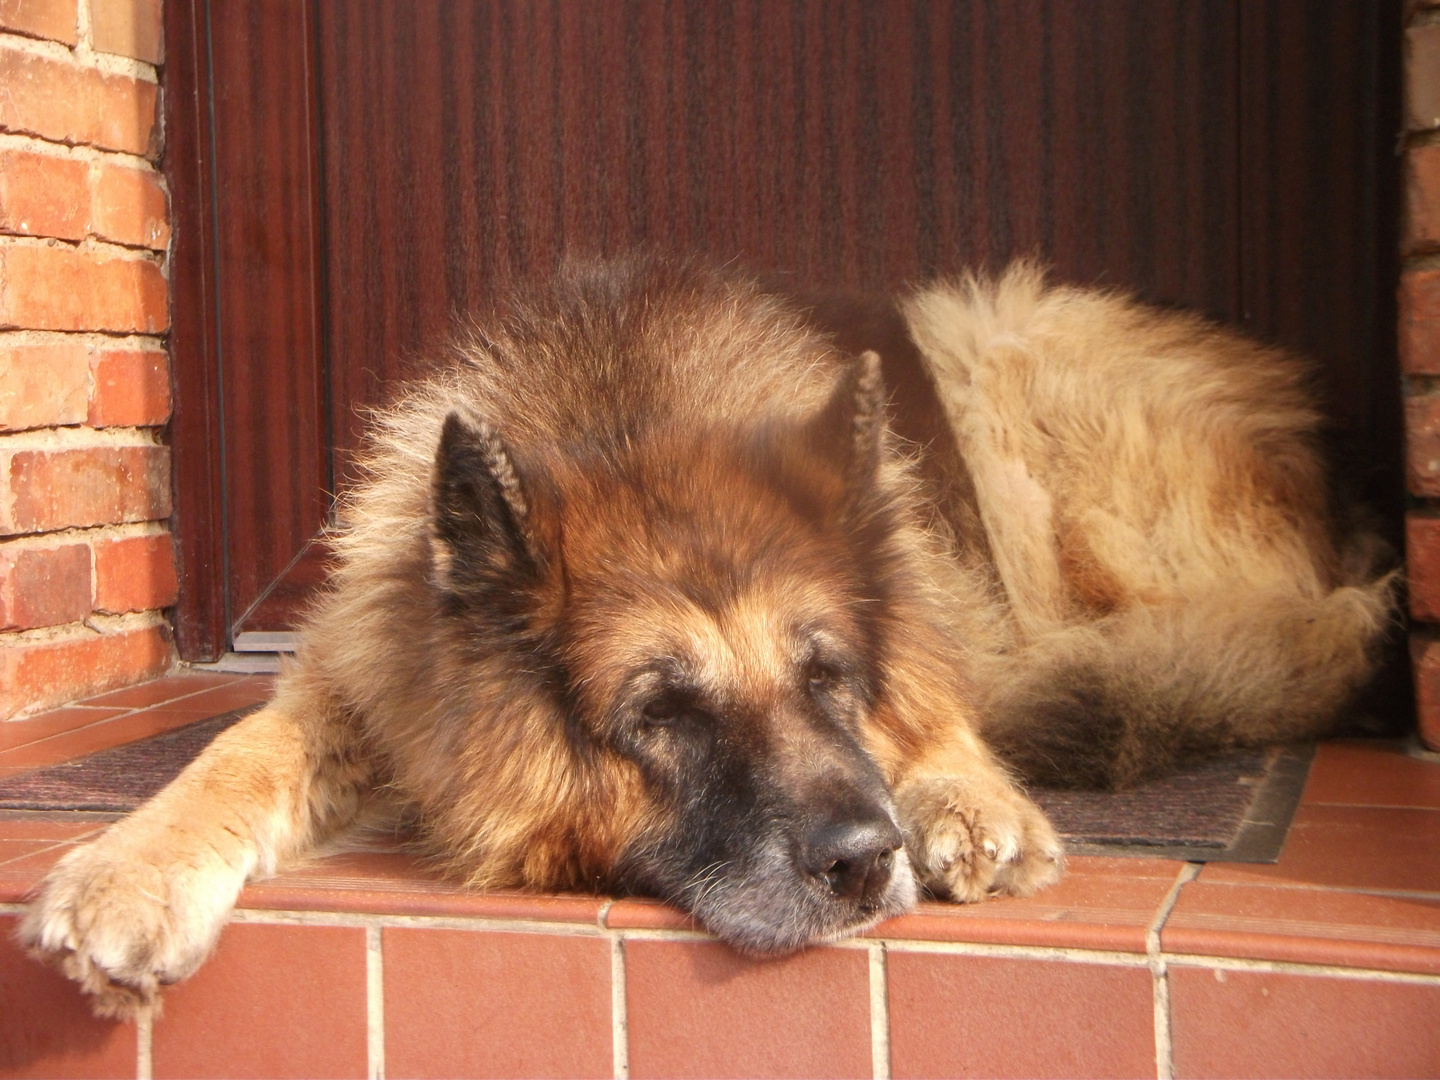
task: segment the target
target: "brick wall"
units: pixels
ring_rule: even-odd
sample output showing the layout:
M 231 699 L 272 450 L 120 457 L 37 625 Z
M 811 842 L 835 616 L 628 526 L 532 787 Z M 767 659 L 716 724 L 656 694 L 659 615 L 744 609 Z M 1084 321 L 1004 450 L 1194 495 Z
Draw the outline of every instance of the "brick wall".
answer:
M 150 676 L 171 667 L 174 655 L 163 609 L 176 600 L 176 571 L 167 520 L 171 509 L 170 452 L 160 438 L 170 411 L 170 371 L 164 341 L 169 319 L 165 253 L 169 241 L 168 198 L 156 162 L 162 148 L 157 75 L 163 59 L 160 0 L 0 0 L 0 720 Z
M 1406 218 L 1402 251 L 1404 258 L 1399 296 L 1399 341 L 1404 384 L 1407 449 L 1406 482 L 1413 503 L 1406 524 L 1407 566 L 1410 587 L 1411 639 L 1421 737 L 1434 749 L 1440 749 L 1440 4 L 1426 1 L 1407 4 L 1406 51 L 1405 184 Z

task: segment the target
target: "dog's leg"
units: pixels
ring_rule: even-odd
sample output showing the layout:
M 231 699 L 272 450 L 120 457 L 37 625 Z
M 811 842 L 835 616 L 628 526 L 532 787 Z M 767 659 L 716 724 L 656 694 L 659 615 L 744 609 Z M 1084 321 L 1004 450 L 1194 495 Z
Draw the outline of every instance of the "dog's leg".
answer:
M 877 727 L 883 744 L 899 733 L 901 739 L 875 747 L 877 759 L 886 764 L 910 860 L 919 881 L 935 895 L 966 903 L 997 894 L 1028 895 L 1060 878 L 1064 851 L 1057 834 L 1035 804 L 1019 789 L 970 728 L 963 690 L 936 676 L 937 666 L 917 665 L 914 672 L 892 665 L 888 698 L 880 708 L 891 713 L 890 723 L 882 716 Z
M 66 855 L 49 874 L 20 928 L 20 938 L 93 994 L 97 1014 L 123 1017 L 156 1000 L 159 986 L 188 977 L 209 954 L 246 878 L 264 876 L 353 817 L 368 771 L 343 725 L 325 718 L 299 720 L 307 711 L 271 706 L 224 731 L 176 780 L 145 805 L 107 830 L 99 839 Z

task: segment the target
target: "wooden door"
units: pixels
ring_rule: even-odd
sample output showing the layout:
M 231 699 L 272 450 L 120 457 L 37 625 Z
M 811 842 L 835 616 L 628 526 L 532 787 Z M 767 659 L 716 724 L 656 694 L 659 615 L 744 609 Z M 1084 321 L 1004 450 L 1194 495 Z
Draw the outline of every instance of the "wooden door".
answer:
M 213 657 L 243 631 L 284 630 L 317 562 L 305 556 L 358 438 L 363 410 L 470 310 L 518 279 L 545 274 L 566 253 L 609 254 L 641 245 L 711 253 L 805 285 L 883 289 L 972 266 L 997 267 L 1018 255 L 1044 259 L 1063 280 L 1122 286 L 1158 302 L 1185 304 L 1311 351 L 1323 361 L 1372 500 L 1395 521 L 1400 501 L 1393 331 L 1393 156 L 1399 5 L 1278 0 L 493 0 L 321 1 L 173 0 L 167 7 L 168 170 L 176 202 L 177 515 L 183 567 L 178 627 L 182 656 Z

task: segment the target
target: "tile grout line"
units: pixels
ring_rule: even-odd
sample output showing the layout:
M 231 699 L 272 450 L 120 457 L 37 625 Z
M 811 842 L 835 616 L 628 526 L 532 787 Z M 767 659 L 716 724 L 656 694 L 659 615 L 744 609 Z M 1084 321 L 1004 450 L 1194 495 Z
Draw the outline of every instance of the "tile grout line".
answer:
M 92 708 L 99 709 L 118 708 L 115 715 L 71 728 L 0 751 L 0 760 L 8 753 L 92 729 L 98 726 L 130 718 L 140 713 L 165 707 L 213 690 L 219 690 L 249 676 L 241 676 L 230 683 L 224 683 L 194 691 L 147 705 L 130 707 L 119 706 L 87 705 L 82 702 L 77 702 L 56 706 L 56 710 L 66 708 Z M 222 710 L 217 715 L 230 710 Z
M 105 824 L 98 824 L 96 829 L 64 839 L 48 842 L 40 841 L 45 845 L 0 861 L 0 867 L 5 867 L 12 863 L 31 858 L 68 846 L 77 846 L 94 839 L 93 834 L 108 826 Z M 1 913 L 13 908 L 22 914 L 29 906 L 25 904 L 2 904 L 0 908 Z
M 1181 867 L 1147 928 L 1146 935 L 1146 956 L 1152 976 L 1154 1032 L 1157 1080 L 1173 1080 L 1173 1050 L 1167 962 L 1161 948 L 1160 933 L 1172 910 L 1177 903 L 1183 886 L 1197 877 L 1200 871 L 1200 864 L 1190 862 Z
M 597 912 L 595 918 L 595 924 L 602 932 L 610 929 L 607 925 L 609 913 L 616 903 L 614 897 L 606 899 Z
M 8 754 L 15 751 L 55 737 L 81 731 L 110 720 L 123 719 L 135 711 L 122 709 L 111 716 L 98 718 L 86 724 L 82 724 L 46 735 L 34 738 L 29 741 L 5 748 L 0 754 Z M 66 705 L 57 707 L 55 711 L 67 708 L 92 709 L 102 711 L 107 707 L 95 706 Z M 24 724 L 37 717 L 26 717 L 14 722 L 18 724 Z M 0 731 L 11 721 L 0 721 Z
M 608 936 L 616 931 L 596 927 L 592 922 L 565 922 L 486 915 L 420 915 L 332 910 L 249 908 L 236 907 L 229 915 L 231 922 L 278 925 L 352 926 L 375 927 L 409 927 L 503 933 L 541 934 L 592 938 Z
M 875 1080 L 890 1080 L 891 1074 L 890 1039 L 890 1026 L 888 1002 L 888 966 L 885 942 L 876 941 L 868 949 L 869 963 L 870 1014 L 872 1042 L 872 1073 Z
M 1148 966 L 1148 959 L 1143 953 L 1065 946 L 1053 946 L 888 937 L 882 939 L 888 951 L 937 955 L 965 955 L 1113 966 Z M 841 941 L 828 943 L 831 948 L 866 947 L 866 941 Z
M 108 720 L 116 720 L 126 718 L 133 714 L 174 704 L 210 691 L 219 690 L 249 677 L 242 675 L 228 682 L 193 690 L 149 704 L 129 707 L 85 703 L 94 699 L 85 699 L 56 707 L 57 710 L 61 708 L 117 708 L 121 711 Z M 120 692 L 131 688 L 127 687 L 94 696 L 98 697 Z M 146 685 L 144 682 L 134 686 Z
M 626 989 L 626 972 L 623 935 L 616 934 L 610 939 L 612 991 L 612 1035 L 613 1073 L 616 1080 L 628 1080 L 630 1073 L 628 1050 L 628 1005 Z
M 608 937 L 619 933 L 630 940 L 680 942 L 716 942 L 715 936 L 702 930 L 637 927 L 611 927 L 599 924 L 606 918 L 607 904 L 595 921 L 557 921 L 494 915 L 410 914 L 324 909 L 237 907 L 229 915 L 233 922 L 284 925 L 355 926 L 396 926 L 504 933 L 522 933 L 582 937 Z M 888 951 L 991 956 L 1101 965 L 1146 966 L 1149 960 L 1144 953 L 1061 945 L 1038 945 L 875 936 L 846 938 L 826 943 L 826 948 L 866 951 L 879 941 Z
M 366 928 L 367 1072 L 368 1080 L 384 1080 L 385 1072 L 383 957 L 380 926 L 373 925 Z
M 6 755 L 24 749 L 31 748 L 50 741 L 63 738 L 113 722 L 126 719 L 145 710 L 144 706 L 118 712 L 112 716 L 97 720 L 35 739 L 27 743 L 21 743 L 0 752 L 0 763 Z
M 1183 967 L 1198 967 L 1240 971 L 1270 972 L 1313 977 L 1440 986 L 1440 975 L 1394 970 L 1259 959 L 1184 953 L 1170 953 L 1165 956 L 1168 965 Z
M 1152 961 L 1151 969 L 1152 979 L 1154 1042 L 1157 1080 L 1174 1080 L 1172 1035 L 1170 1027 L 1170 1005 L 1168 981 L 1168 973 L 1163 958 L 1156 957 Z
M 145 1005 L 136 1013 L 136 1072 L 137 1080 L 153 1080 L 153 1031 L 154 1005 Z

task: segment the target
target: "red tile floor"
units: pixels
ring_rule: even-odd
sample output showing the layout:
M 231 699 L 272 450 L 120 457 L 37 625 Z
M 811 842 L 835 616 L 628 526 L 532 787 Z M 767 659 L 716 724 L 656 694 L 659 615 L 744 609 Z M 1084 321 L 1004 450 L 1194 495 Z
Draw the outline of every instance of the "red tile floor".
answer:
M 740 957 L 658 902 L 593 897 L 465 894 L 395 852 L 350 853 L 320 860 L 247 888 L 213 958 L 192 980 L 168 990 L 163 1015 L 129 1025 L 94 1020 L 71 985 L 21 954 L 11 936 L 26 894 L 58 856 L 105 824 L 57 815 L 0 815 L 0 1076 L 1412 1076 L 1440 1076 L 1440 764 L 1409 757 L 1390 744 L 1336 743 L 1321 747 L 1281 862 L 1272 866 L 1075 857 L 1063 882 L 1035 898 L 960 907 L 929 903 L 862 938 L 765 963 Z M 188 673 L 93 699 L 39 717 L 0 724 L 0 776 L 52 763 L 264 699 L 270 688 L 266 677 Z

